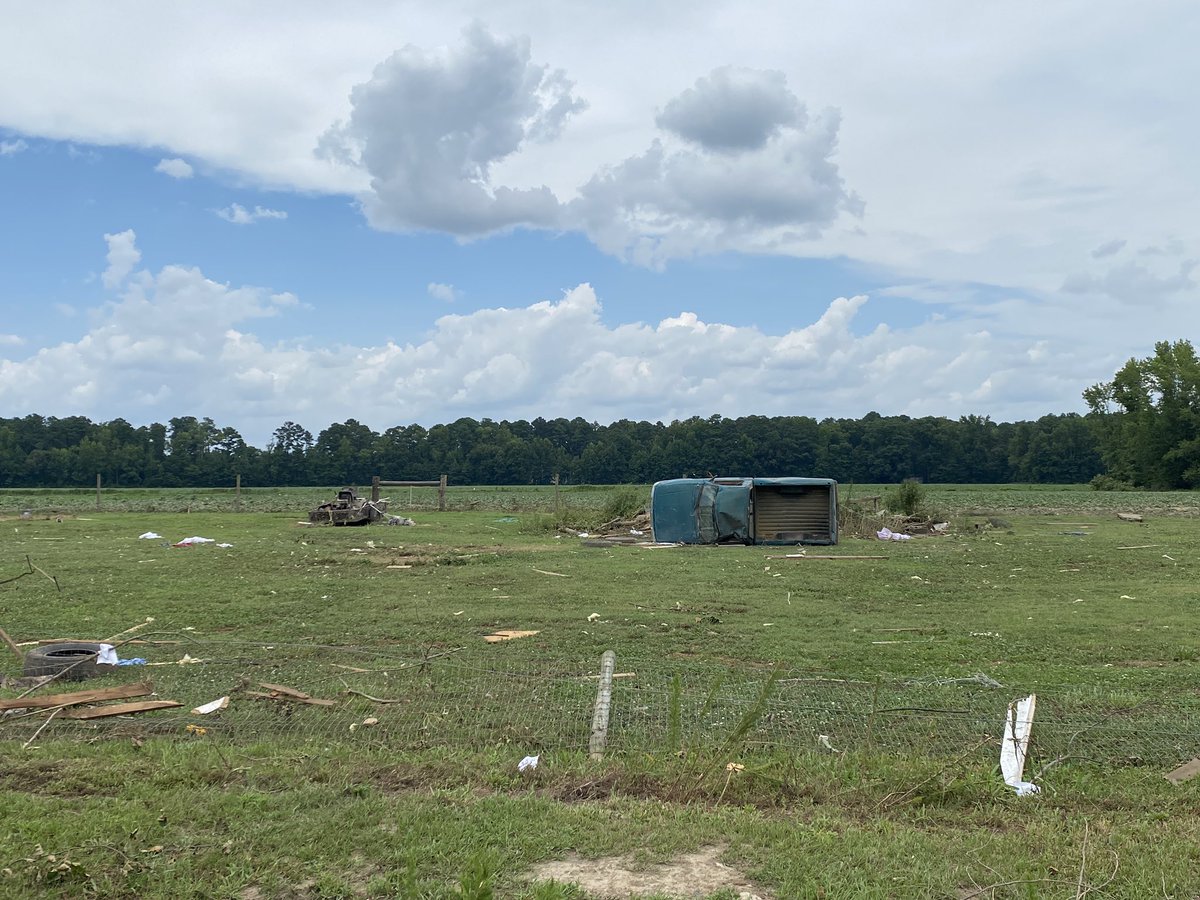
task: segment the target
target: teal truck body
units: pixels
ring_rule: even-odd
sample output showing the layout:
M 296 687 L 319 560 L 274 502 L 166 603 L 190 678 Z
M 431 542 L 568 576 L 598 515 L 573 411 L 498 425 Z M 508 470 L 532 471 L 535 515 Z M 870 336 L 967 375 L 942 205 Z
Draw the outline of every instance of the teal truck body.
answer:
M 795 477 L 775 478 L 684 478 L 661 481 L 652 485 L 651 518 L 655 541 L 694 544 L 734 543 L 749 544 L 799 544 L 832 545 L 837 543 L 837 482 L 832 479 Z

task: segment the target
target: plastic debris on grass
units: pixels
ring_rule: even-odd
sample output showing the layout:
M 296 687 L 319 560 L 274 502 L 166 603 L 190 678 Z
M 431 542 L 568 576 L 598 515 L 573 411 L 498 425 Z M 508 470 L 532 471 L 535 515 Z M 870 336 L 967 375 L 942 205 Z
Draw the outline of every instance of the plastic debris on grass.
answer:
M 885 526 L 876 533 L 879 540 L 890 541 L 905 541 L 911 539 L 911 535 L 892 531 Z
M 152 531 L 148 531 L 148 532 L 141 534 L 138 539 L 161 539 L 162 535 Z
M 196 707 L 191 710 L 191 713 L 195 715 L 207 715 L 228 707 L 230 700 L 229 696 L 224 696 L 213 701 Z
M 202 544 L 216 543 L 215 539 L 208 538 L 197 536 L 191 536 L 183 539 L 173 544 L 174 547 L 189 547 Z
M 1036 706 L 1036 694 L 1032 694 L 1025 698 L 1010 703 L 1007 709 L 1000 759 L 1001 770 L 1006 784 L 1013 788 L 1018 796 L 1025 796 L 1037 793 L 1041 790 L 1037 785 L 1023 780 L 1023 774 Z
M 540 760 L 540 755 L 531 755 L 523 758 L 518 764 L 518 771 L 521 772 L 536 770 Z

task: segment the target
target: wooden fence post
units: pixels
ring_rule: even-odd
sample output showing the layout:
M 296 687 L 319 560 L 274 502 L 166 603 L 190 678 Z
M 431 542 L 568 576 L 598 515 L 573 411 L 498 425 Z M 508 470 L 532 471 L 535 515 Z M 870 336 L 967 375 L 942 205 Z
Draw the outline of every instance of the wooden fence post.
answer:
M 380 476 L 374 475 L 372 477 L 371 500 L 372 503 L 378 503 L 381 497 Z
M 241 507 L 241 476 L 239 472 L 235 477 L 235 510 L 240 511 Z
M 101 508 L 101 474 L 97 472 L 96 479 L 96 508 L 98 512 Z
M 447 474 L 441 474 L 438 490 L 438 510 L 441 512 L 446 510 L 446 498 L 447 478 Z

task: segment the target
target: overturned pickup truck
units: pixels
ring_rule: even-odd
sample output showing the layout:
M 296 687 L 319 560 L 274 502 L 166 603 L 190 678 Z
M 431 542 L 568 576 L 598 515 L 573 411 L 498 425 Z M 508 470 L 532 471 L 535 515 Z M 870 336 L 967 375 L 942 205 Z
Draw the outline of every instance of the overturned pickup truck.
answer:
M 656 541 L 692 544 L 732 543 L 755 544 L 799 544 L 832 545 L 837 543 L 837 482 L 831 479 L 794 477 L 776 478 L 686 478 L 661 481 L 653 484 L 651 500 L 652 529 Z

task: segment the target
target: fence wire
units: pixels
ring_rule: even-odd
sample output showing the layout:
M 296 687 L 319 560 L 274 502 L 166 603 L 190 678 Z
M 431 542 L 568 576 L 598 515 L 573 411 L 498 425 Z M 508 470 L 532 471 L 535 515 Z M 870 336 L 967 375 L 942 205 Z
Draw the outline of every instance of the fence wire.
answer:
M 33 691 L 31 697 L 152 680 L 155 698 L 179 701 L 179 708 L 111 718 L 76 720 L 41 709 L 0 713 L 0 740 L 177 735 L 184 740 L 198 733 L 242 745 L 301 742 L 408 749 L 448 746 L 476 749 L 510 746 L 524 754 L 589 750 L 600 671 L 600 659 L 530 659 L 509 654 L 512 646 L 394 648 L 359 648 L 199 640 L 182 633 L 120 648 L 123 657 L 145 654 L 148 666 L 123 666 L 82 682 L 54 683 Z M 939 758 L 957 756 L 974 749 L 993 757 L 1002 737 L 1007 704 L 1033 690 L 1038 693 L 1031 760 L 1085 759 L 1111 766 L 1174 764 L 1200 754 L 1200 684 L 1181 685 L 1169 697 L 1051 685 L 1002 686 L 984 676 L 898 680 L 817 675 L 770 668 L 618 655 L 606 741 L 606 752 L 664 754 L 693 751 L 852 753 L 875 752 Z M 192 709 L 227 695 L 228 706 L 202 716 Z

